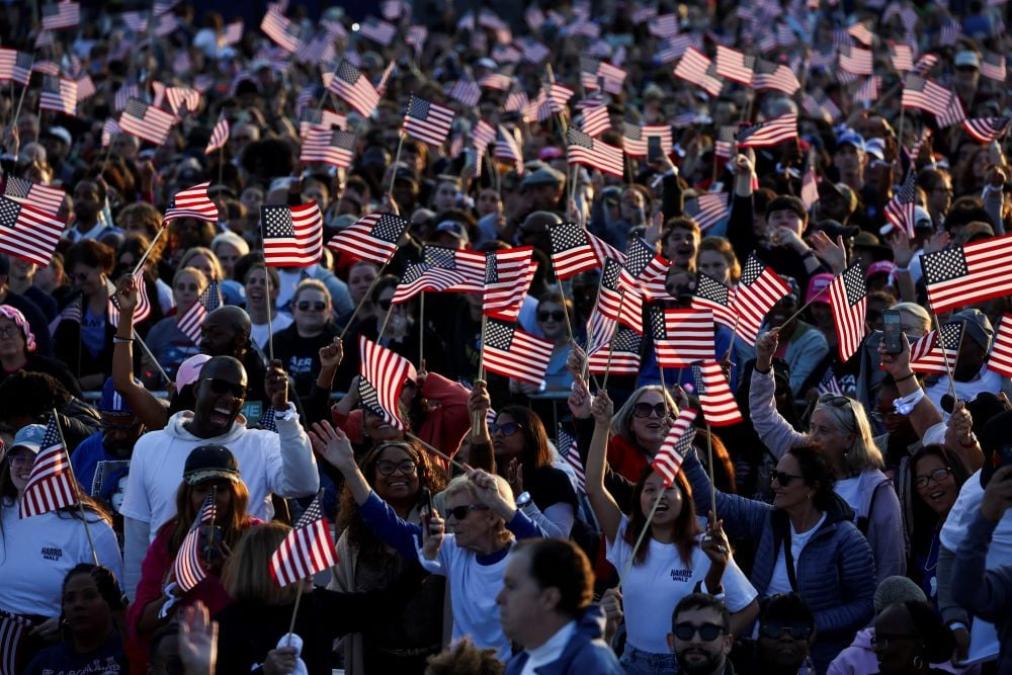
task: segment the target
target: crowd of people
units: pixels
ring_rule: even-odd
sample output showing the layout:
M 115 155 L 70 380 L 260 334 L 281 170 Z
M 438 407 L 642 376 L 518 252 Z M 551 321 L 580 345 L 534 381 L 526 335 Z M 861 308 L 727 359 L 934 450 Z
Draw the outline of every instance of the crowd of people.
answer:
M 1012 673 L 1012 242 L 1012 166 L 1008 163 L 1007 2 L 974 0 L 584 1 L 491 4 L 390 0 L 359 9 L 280 3 L 224 11 L 176 0 L 143 5 L 64 1 L 55 5 L 9 2 L 0 16 L 0 365 L 0 675 L 287 673 L 744 675 Z M 761 277 L 784 289 L 757 311 L 726 301 L 732 319 L 708 324 L 706 358 L 672 367 L 667 335 L 653 314 L 737 299 Z M 490 263 L 478 290 L 446 284 L 406 293 L 420 275 L 470 251 L 490 261 L 522 249 L 531 269 L 509 315 L 489 312 L 489 288 L 508 273 Z M 311 578 L 284 586 L 273 571 L 275 552 L 320 508 L 336 561 Z M 318 209 L 321 244 L 298 264 L 277 262 L 262 215 L 271 207 Z M 371 229 L 378 216 L 405 223 L 384 258 L 334 241 Z M 160 144 L 125 121 L 141 104 L 173 119 Z M 72 476 L 72 499 L 39 507 L 44 474 Z M 566 274 L 564 230 L 593 250 L 592 262 Z M 332 145 L 350 137 L 344 158 L 305 156 L 323 131 Z M 962 300 L 941 305 L 935 287 L 970 274 Z M 392 381 L 375 380 L 375 349 L 405 366 Z M 631 262 L 644 251 L 664 268 L 651 287 Z M 197 185 L 212 215 L 190 212 L 179 193 Z M 728 386 L 721 421 L 713 417 L 712 381 Z M 42 214 L 60 227 L 58 238 L 32 229 Z M 453 115 L 441 137 L 432 129 L 442 108 Z M 755 141 L 789 117 L 785 137 Z M 71 105 L 59 113 L 65 85 L 75 85 Z M 626 319 L 634 292 L 644 307 Z M 361 92 L 377 95 L 364 115 Z

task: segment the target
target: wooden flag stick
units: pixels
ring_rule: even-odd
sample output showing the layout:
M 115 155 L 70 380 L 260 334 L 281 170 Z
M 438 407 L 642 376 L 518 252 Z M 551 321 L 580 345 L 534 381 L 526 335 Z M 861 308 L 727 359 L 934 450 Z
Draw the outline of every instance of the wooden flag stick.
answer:
M 51 412 L 54 423 L 60 436 L 61 446 L 66 457 L 67 465 L 71 473 L 71 481 L 84 528 L 95 566 L 100 566 L 100 563 L 92 536 L 81 496 L 82 493 L 81 488 L 73 474 L 69 450 L 59 420 L 57 411 L 54 407 Z
M 380 329 L 376 341 L 378 345 L 384 334 L 389 321 L 391 317 L 395 307 L 393 303 L 391 303 Z
M 416 441 L 424 448 L 462 471 L 467 472 L 471 470 L 469 466 L 458 461 L 429 444 L 410 432 L 406 432 L 405 436 L 409 439 Z
M 269 354 L 269 361 L 274 362 L 272 320 L 271 315 L 274 308 L 274 302 L 271 298 L 271 292 L 269 270 L 265 265 L 264 274 L 265 272 L 265 285 L 267 309 L 268 340 Z
M 709 422 L 705 422 L 705 426 L 707 435 L 708 466 L 711 491 L 711 510 L 714 515 L 714 523 L 716 520 L 716 490 L 714 476 L 714 464 L 712 443 L 711 428 Z
M 776 328 L 782 328 L 785 326 L 802 313 L 826 292 L 830 289 L 831 284 L 828 284 L 821 289 L 807 302 L 799 309 L 795 312 L 779 326 Z
M 167 374 L 150 349 L 145 342 L 135 330 L 133 330 L 133 336 L 152 362 L 159 373 L 164 379 L 167 384 L 174 382 Z
M 949 384 L 949 391 L 953 399 L 953 406 L 957 400 L 953 374 L 954 363 L 950 368 L 948 353 L 944 346 L 942 339 L 943 339 L 939 321 L 935 312 L 932 312 L 931 315 L 934 322 L 939 346 L 941 350 Z M 964 321 L 956 351 L 956 360 L 958 361 L 959 353 L 966 330 L 965 321 Z
M 420 294 L 419 307 L 419 368 L 424 369 L 424 343 L 425 321 L 424 313 L 425 305 L 424 301 L 425 295 L 424 289 Z
M 359 313 L 362 307 L 370 296 L 378 282 L 382 277 L 385 270 L 389 262 L 389 260 L 381 266 L 376 276 L 365 293 L 359 301 L 347 323 L 340 334 L 339 338 L 343 340 L 345 335 Z
M 644 526 L 638 535 L 630 554 L 629 559 L 626 564 L 621 579 L 622 580 L 626 579 L 634 563 L 636 553 L 643 541 L 651 526 L 651 522 L 664 495 L 666 487 L 658 491 L 658 494 L 647 516 Z
M 141 258 L 135 266 L 131 276 L 136 276 L 142 269 L 148 258 L 152 252 L 156 243 L 167 230 L 169 228 L 169 224 L 165 224 L 160 229 L 145 251 Z
M 304 580 L 299 580 L 297 588 L 297 593 L 290 621 L 287 635 L 293 635 L 297 614 L 299 609 L 301 598 L 303 594 L 302 585 Z

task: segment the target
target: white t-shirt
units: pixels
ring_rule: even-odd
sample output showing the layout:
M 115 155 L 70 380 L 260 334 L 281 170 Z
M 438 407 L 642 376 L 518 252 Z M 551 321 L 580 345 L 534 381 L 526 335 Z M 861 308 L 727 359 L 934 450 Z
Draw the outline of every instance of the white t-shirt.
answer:
M 621 579 L 628 643 L 638 650 L 653 653 L 669 653 L 666 637 L 670 629 L 672 613 L 679 600 L 693 592 L 696 584 L 703 581 L 711 563 L 699 546 L 694 547 L 690 567 L 684 564 L 675 545 L 659 543 L 650 536 L 640 545 L 649 547 L 645 562 L 631 566 L 627 576 Z M 731 558 L 722 579 L 727 610 L 732 613 L 740 611 L 750 604 L 759 594 Z M 623 515 L 615 540 L 607 542 L 607 560 L 623 575 L 632 552 L 632 546 L 624 540 L 624 534 L 628 524 L 628 518 Z
M 834 492 L 857 513 L 861 505 L 861 475 L 836 481 L 834 485 Z
M 261 324 L 253 323 L 251 326 L 251 339 L 257 346 L 266 351 L 268 343 L 268 338 L 271 333 L 268 329 L 268 323 Z M 272 318 L 270 328 L 274 334 L 290 326 L 294 321 L 293 317 L 288 313 L 279 311 L 277 315 Z
M 83 522 L 67 513 L 52 512 L 23 519 L 19 517 L 17 505 L 5 505 L 0 510 L 2 521 L 2 542 L 0 546 L 0 609 L 16 614 L 55 616 L 60 613 L 62 585 L 67 572 L 80 563 L 92 563 L 93 559 Z M 110 525 L 89 512 L 88 524 L 100 563 L 109 568 L 122 583 L 122 560 L 116 536 Z
M 767 591 L 767 596 L 792 592 L 788 574 L 784 549 L 781 547 Z M 791 531 L 791 544 L 792 558 L 795 564 L 795 571 L 803 549 L 825 521 L 827 515 L 824 513 L 815 525 L 805 532 L 799 534 L 794 528 L 793 524 L 790 525 Z

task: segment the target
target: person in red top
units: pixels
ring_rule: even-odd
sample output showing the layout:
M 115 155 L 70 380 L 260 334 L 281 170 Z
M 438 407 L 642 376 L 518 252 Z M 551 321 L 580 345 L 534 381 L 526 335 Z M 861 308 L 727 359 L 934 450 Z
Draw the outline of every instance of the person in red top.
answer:
M 177 495 L 177 516 L 162 526 L 149 548 L 142 564 L 141 579 L 138 585 L 135 600 L 127 612 L 127 649 L 132 674 L 145 674 L 151 637 L 156 630 L 170 621 L 179 608 L 200 601 L 214 614 L 232 602 L 220 580 L 219 575 L 225 560 L 244 531 L 262 521 L 246 514 L 249 492 L 240 475 L 236 459 L 226 447 L 215 445 L 205 445 L 194 449 L 187 458 L 181 483 Z M 214 488 L 217 509 L 213 542 L 201 542 L 201 558 L 208 573 L 205 579 L 188 592 L 183 593 L 174 581 L 173 565 L 177 552 L 208 495 Z

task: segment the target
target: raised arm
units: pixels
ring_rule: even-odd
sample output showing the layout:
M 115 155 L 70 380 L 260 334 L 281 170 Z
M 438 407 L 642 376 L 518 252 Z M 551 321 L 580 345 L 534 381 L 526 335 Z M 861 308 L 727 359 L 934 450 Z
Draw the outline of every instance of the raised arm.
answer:
M 278 431 L 277 437 L 271 432 L 264 432 L 271 443 L 277 443 L 277 454 L 271 453 L 278 461 L 269 463 L 267 482 L 273 492 L 285 497 L 301 497 L 315 494 L 319 489 L 319 475 L 310 439 L 302 428 L 295 405 L 288 400 L 289 377 L 276 359 L 269 366 L 266 377 L 265 390 L 275 413 L 275 421 Z
M 919 437 L 923 437 L 929 428 L 943 421 L 941 414 L 930 400 L 924 395 L 916 376 L 910 366 L 910 346 L 905 334 L 901 334 L 902 351 L 897 354 L 890 354 L 885 351 L 885 344 L 883 340 L 879 346 L 880 366 L 893 378 L 900 396 L 899 400 L 908 405 L 913 404 L 908 416 L 911 424 Z
M 606 450 L 614 407 L 612 402 L 605 391 L 601 391 L 594 400 L 591 408 L 595 423 L 594 433 L 591 441 L 585 469 L 587 494 L 593 510 L 603 532 L 609 541 L 615 541 L 622 516 L 622 511 L 604 484 L 606 457 Z
M 113 342 L 112 375 L 114 385 L 132 411 L 143 423 L 148 430 L 162 429 L 167 423 L 169 415 L 165 406 L 150 392 L 134 380 L 133 355 L 132 345 L 135 338 L 133 327 L 134 312 L 138 303 L 138 292 L 135 280 L 128 276 L 120 280 L 114 297 L 119 307 L 119 319 Z
M 736 495 L 730 495 L 716 490 L 716 509 L 724 528 L 734 539 L 758 539 L 762 531 L 767 514 L 772 508 L 768 504 Z M 697 513 L 702 514 L 711 512 L 711 499 L 712 485 L 693 448 L 687 453 L 682 466 L 682 470 L 692 489 L 693 497 Z
M 806 436 L 796 431 L 776 409 L 775 398 L 775 382 L 772 371 L 772 358 L 778 346 L 779 328 L 774 328 L 758 338 L 756 345 L 756 360 L 751 379 L 749 398 L 752 422 L 757 433 L 762 441 L 778 460 L 787 449 L 806 443 Z
M 1012 506 L 1012 467 L 1003 467 L 994 474 L 984 493 L 979 514 L 974 519 L 958 549 L 955 559 L 951 579 L 953 595 L 961 605 L 973 614 L 992 621 L 1007 617 L 1012 609 L 1012 568 L 1006 565 L 990 571 L 986 570 L 986 559 L 994 531 L 1006 510 Z

